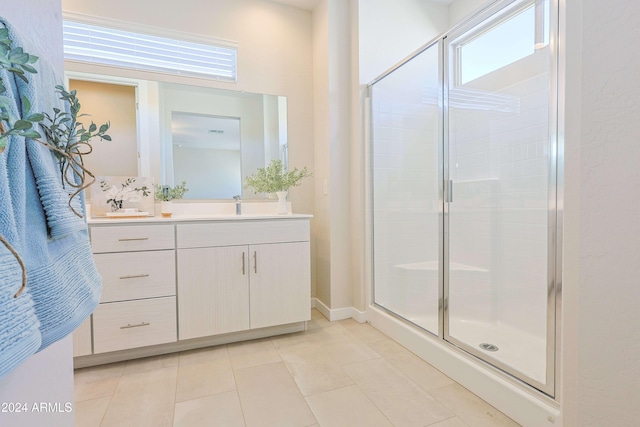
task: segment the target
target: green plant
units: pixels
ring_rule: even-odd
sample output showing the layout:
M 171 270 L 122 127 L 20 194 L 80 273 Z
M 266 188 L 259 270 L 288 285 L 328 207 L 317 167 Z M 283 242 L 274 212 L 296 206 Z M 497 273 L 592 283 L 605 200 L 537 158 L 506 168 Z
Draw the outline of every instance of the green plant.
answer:
M 68 93 L 60 86 L 56 86 L 64 101 L 70 104 L 70 114 L 54 108 L 54 120 L 42 113 L 30 113 L 31 105 L 27 97 L 21 96 L 22 118 L 17 117 L 13 114 L 12 107 L 13 100 L 4 95 L 8 89 L 0 76 L 0 154 L 4 152 L 8 142 L 8 137 L 13 135 L 31 139 L 49 148 L 59 161 L 63 184 L 68 183 L 77 190 L 70 195 L 68 205 L 77 216 L 83 216 L 70 205 L 73 198 L 95 181 L 95 177 L 84 167 L 82 156 L 91 152 L 90 139 L 96 136 L 106 140 L 112 139 L 105 133 L 110 124 L 101 125 L 99 131 L 93 122 L 87 130 L 76 122 L 80 108 L 80 104 L 75 96 L 75 92 Z M 38 72 L 32 65 L 38 61 L 38 57 L 25 52 L 22 47 L 11 48 L 11 41 L 8 28 L 0 28 L 0 67 L 28 84 L 27 73 L 34 74 Z M 0 241 L 14 256 L 22 269 L 22 285 L 13 297 L 16 298 L 22 293 L 27 284 L 26 267 L 19 254 L 1 234 Z M 40 124 L 49 138 L 49 133 L 57 136 L 52 142 L 41 141 L 42 135 L 32 127 L 36 124 Z M 75 175 L 81 179 L 77 184 L 75 178 L 66 173 L 70 166 Z M 43 123 L 46 117 L 50 120 L 49 126 Z M 92 177 L 91 181 L 87 183 L 87 176 Z M 68 129 L 60 131 L 60 127 Z
M 53 108 L 53 115 L 44 114 L 44 120 L 41 124 L 48 142 L 54 148 L 53 153 L 58 160 L 62 177 L 66 176 L 68 167 L 81 176 L 88 172 L 82 165 L 82 157 L 77 163 L 73 159 L 73 155 L 85 155 L 91 153 L 92 149 L 89 141 L 97 136 L 101 140 L 111 141 L 111 137 L 106 133 L 110 126 L 110 122 L 98 126 L 92 122 L 87 130 L 82 122 L 78 122 L 78 118 L 89 115 L 85 114 L 79 114 L 81 106 L 74 90 L 68 92 L 61 86 L 57 84 L 55 92 L 59 94 L 61 99 L 69 105 L 69 112 L 63 111 L 58 108 Z M 93 174 L 89 174 L 93 179 Z
M 135 178 L 131 177 L 126 180 L 119 188 L 115 185 L 110 185 L 104 180 L 100 182 L 100 186 L 103 192 L 106 193 L 107 198 L 106 202 L 110 204 L 112 212 L 123 208 L 123 202 L 127 201 L 136 202 L 149 195 L 149 189 L 146 185 L 141 187 L 135 187 L 131 184 L 135 183 Z
M 161 201 L 170 201 L 176 199 L 181 199 L 185 193 L 189 191 L 186 187 L 186 181 L 182 181 L 182 183 L 174 187 L 166 186 L 155 185 L 155 199 Z
M 83 156 L 91 153 L 92 149 L 89 141 L 96 137 L 110 142 L 111 138 L 106 133 L 110 126 L 108 122 L 99 126 L 92 122 L 87 130 L 77 119 L 88 114 L 80 114 L 81 105 L 76 95 L 76 91 L 67 92 L 61 85 L 55 86 L 55 91 L 69 107 L 69 112 L 54 107 L 52 116 L 45 113 L 30 113 L 31 105 L 26 97 L 21 97 L 23 118 L 14 117 L 11 106 L 12 100 L 3 94 L 8 90 L 0 76 L 0 154 L 5 150 L 10 135 L 20 136 L 31 139 L 49 148 L 59 162 L 62 185 L 76 189 L 69 197 L 69 206 L 76 215 L 83 217 L 71 204 L 72 199 L 95 181 L 94 175 L 84 167 Z M 7 28 L 0 28 L 0 69 L 5 69 L 28 84 L 27 73 L 36 74 L 37 70 L 32 66 L 39 58 L 24 52 L 21 47 L 11 48 L 11 42 Z M 33 127 L 39 123 L 47 138 L 42 141 L 42 135 Z
M 26 98 L 22 96 L 22 102 L 25 112 L 25 118 L 21 119 L 14 117 L 11 113 L 11 99 L 5 96 L 7 89 L 1 77 L 0 80 L 0 153 L 4 151 L 8 141 L 8 136 L 13 135 L 22 136 L 30 138 L 40 138 L 41 136 L 38 132 L 32 129 L 33 125 L 45 119 L 43 114 L 29 114 L 30 104 Z M 37 73 L 37 71 L 32 65 L 39 59 L 37 56 L 28 54 L 20 47 L 11 48 L 11 42 L 7 28 L 0 28 L 0 69 L 5 69 L 22 80 L 29 83 L 25 73 Z
M 245 178 L 245 188 L 250 188 L 256 193 L 272 193 L 289 190 L 289 188 L 299 186 L 304 178 L 313 176 L 305 166 L 301 171 L 296 168 L 290 171 L 286 171 L 281 160 L 273 160 L 267 168 L 259 168 L 256 173 Z

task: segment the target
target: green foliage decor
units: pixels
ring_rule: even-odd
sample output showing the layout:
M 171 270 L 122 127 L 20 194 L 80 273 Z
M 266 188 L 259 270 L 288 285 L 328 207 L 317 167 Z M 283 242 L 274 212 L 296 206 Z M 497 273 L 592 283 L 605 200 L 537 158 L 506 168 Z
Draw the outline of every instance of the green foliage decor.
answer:
M 32 129 L 34 123 L 38 123 L 44 119 L 44 114 L 27 114 L 24 119 L 19 119 L 13 116 L 10 111 L 11 99 L 5 96 L 7 88 L 0 77 L 0 153 L 5 150 L 8 140 L 8 136 L 13 135 L 22 136 L 32 138 L 39 138 L 40 134 Z M 37 56 L 28 54 L 20 47 L 11 48 L 11 42 L 7 28 L 0 28 L 0 68 L 8 71 L 28 84 L 26 73 L 37 73 L 37 71 L 32 65 L 39 59 Z M 21 98 L 26 111 L 30 110 L 30 106 L 28 100 L 24 97 Z
M 244 187 L 252 189 L 256 193 L 272 193 L 289 190 L 289 188 L 299 186 L 304 178 L 313 176 L 305 166 L 301 171 L 296 168 L 290 171 L 286 171 L 281 160 L 273 160 L 267 168 L 259 168 L 256 173 L 250 176 L 246 177 Z
M 0 154 L 4 152 L 9 142 L 9 136 L 19 136 L 30 139 L 51 149 L 59 163 L 63 185 L 67 184 L 77 190 L 69 198 L 68 205 L 77 216 L 83 216 L 70 204 L 74 197 L 95 181 L 95 177 L 84 167 L 82 156 L 91 152 L 90 139 L 96 136 L 105 140 L 112 140 L 106 133 L 109 127 L 109 122 L 99 127 L 92 122 L 88 130 L 75 120 L 79 117 L 80 104 L 75 95 L 75 91 L 68 93 L 60 86 L 55 86 L 62 100 L 69 104 L 70 114 L 54 108 L 53 117 L 43 113 L 30 113 L 31 105 L 27 97 L 21 96 L 22 118 L 13 115 L 12 99 L 4 94 L 9 90 L 0 76 Z M 6 70 L 14 76 L 29 84 L 27 74 L 36 74 L 37 70 L 33 66 L 39 58 L 24 51 L 22 47 L 11 48 L 11 41 L 8 28 L 0 28 L 0 69 Z M 14 295 L 16 299 L 24 290 L 27 283 L 26 266 L 18 253 L 4 236 L 0 235 L 0 241 L 18 261 L 22 271 L 22 285 Z M 47 140 L 43 142 L 42 135 L 33 127 L 38 124 L 44 129 Z M 67 173 L 70 167 L 73 173 Z M 75 178 L 80 178 L 78 183 Z
M 31 139 L 47 147 L 52 151 L 58 162 L 63 186 L 69 186 L 75 190 L 69 197 L 69 206 L 76 215 L 81 216 L 71 204 L 72 199 L 95 181 L 94 175 L 84 167 L 83 156 L 92 152 L 90 141 L 97 136 L 101 140 L 111 141 L 111 137 L 106 134 L 110 126 L 108 122 L 99 126 L 92 122 L 87 129 L 78 119 L 88 114 L 80 114 L 81 105 L 76 95 L 76 91 L 67 92 L 61 85 L 55 86 L 55 92 L 68 105 L 69 113 L 54 107 L 52 116 L 46 113 L 30 113 L 31 105 L 27 98 L 22 97 L 23 118 L 14 117 L 11 111 L 11 99 L 5 95 L 7 88 L 0 76 L 0 154 L 5 150 L 10 134 Z M 39 57 L 26 53 L 20 46 L 12 49 L 8 29 L 0 28 L 0 69 L 5 69 L 28 84 L 27 73 L 34 74 L 38 72 L 32 65 L 38 61 Z M 33 127 L 39 123 L 46 136 L 43 142 L 41 134 Z
M 185 193 L 189 191 L 186 187 L 186 181 L 182 181 L 182 183 L 174 187 L 166 186 L 155 185 L 155 199 L 161 201 L 171 201 L 175 199 L 181 199 Z

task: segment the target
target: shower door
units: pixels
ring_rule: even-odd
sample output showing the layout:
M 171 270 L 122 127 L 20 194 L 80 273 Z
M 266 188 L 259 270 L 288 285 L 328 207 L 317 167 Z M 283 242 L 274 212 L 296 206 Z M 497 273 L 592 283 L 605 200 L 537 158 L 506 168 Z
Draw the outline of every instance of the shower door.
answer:
M 441 322 L 439 314 L 442 271 L 441 265 L 442 171 L 441 153 L 442 145 L 441 95 L 442 91 L 441 54 L 441 41 L 430 46 L 372 86 L 372 122 L 373 130 L 372 153 L 373 204 L 374 303 L 434 334 L 438 335 Z
M 414 324 L 445 341 L 550 395 L 554 395 L 556 306 L 560 248 L 557 200 L 557 60 L 556 47 L 557 9 L 557 0 L 507 0 L 493 3 L 464 24 L 433 42 L 371 84 L 372 132 L 373 303 L 377 306 Z
M 552 395 L 554 340 L 553 332 L 555 259 L 555 122 L 552 105 L 555 94 L 549 40 L 548 2 L 539 0 L 516 3 L 447 37 L 445 41 L 448 106 L 445 111 L 447 152 L 445 166 L 449 193 L 444 213 L 448 234 L 445 238 L 445 339 Z

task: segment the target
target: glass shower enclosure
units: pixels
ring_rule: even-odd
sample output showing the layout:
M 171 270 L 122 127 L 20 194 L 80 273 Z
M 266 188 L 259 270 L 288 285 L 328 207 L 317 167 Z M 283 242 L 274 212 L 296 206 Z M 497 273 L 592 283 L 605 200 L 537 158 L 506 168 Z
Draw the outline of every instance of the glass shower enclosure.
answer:
M 559 258 L 557 191 L 557 99 L 555 31 L 550 29 L 557 26 L 557 8 L 552 0 L 499 1 L 464 24 L 437 39 L 370 85 L 372 116 L 371 162 L 373 223 L 373 304 L 550 395 L 554 396 L 556 295 Z

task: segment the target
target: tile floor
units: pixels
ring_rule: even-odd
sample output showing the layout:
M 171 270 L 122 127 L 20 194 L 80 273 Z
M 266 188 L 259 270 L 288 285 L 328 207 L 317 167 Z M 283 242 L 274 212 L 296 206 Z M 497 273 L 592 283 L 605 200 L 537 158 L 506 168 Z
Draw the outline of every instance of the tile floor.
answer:
M 293 334 L 77 370 L 75 374 L 76 427 L 111 426 L 124 427 L 195 426 L 199 427 L 268 426 L 280 427 L 293 426 L 340 426 L 351 427 L 402 426 L 458 427 L 471 426 L 518 426 L 512 420 L 369 325 L 349 320 L 330 322 L 314 309 L 307 331 Z

